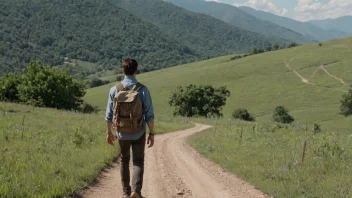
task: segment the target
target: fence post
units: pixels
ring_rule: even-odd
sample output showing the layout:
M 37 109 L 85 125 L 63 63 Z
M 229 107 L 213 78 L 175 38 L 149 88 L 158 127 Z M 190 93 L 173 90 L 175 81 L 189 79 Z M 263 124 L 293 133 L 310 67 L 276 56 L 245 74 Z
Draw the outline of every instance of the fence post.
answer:
M 307 140 L 305 140 L 304 143 L 303 147 L 302 156 L 301 167 L 305 166 L 304 165 L 305 156 L 306 154 Z

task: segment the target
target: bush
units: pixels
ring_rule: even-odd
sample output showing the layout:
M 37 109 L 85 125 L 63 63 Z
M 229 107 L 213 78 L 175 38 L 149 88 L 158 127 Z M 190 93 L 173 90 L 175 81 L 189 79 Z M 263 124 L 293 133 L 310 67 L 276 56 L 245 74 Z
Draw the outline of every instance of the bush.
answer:
M 88 114 L 93 113 L 97 113 L 99 110 L 97 106 L 93 106 L 93 105 L 87 103 L 83 103 L 80 108 L 80 112 Z
M 174 115 L 179 115 L 188 117 L 199 116 L 207 117 L 216 116 L 221 117 L 222 115 L 221 111 L 223 106 L 226 104 L 226 98 L 230 96 L 230 92 L 225 87 L 221 87 L 216 89 L 209 85 L 202 85 L 198 86 L 194 85 L 189 85 L 185 87 L 178 87 L 177 91 L 173 92 L 170 98 L 169 102 L 170 106 L 175 107 Z
M 118 75 L 116 78 L 116 79 L 118 82 L 123 80 L 124 78 L 124 76 L 122 75 Z
M 259 49 L 258 52 L 259 53 L 263 53 L 266 52 L 262 49 Z
M 299 45 L 297 43 L 293 42 L 289 44 L 288 48 L 298 47 L 297 46 Z
M 319 46 L 322 46 L 324 44 L 320 43 L 319 42 Z
M 110 81 L 104 81 L 100 79 L 96 78 L 94 78 L 94 79 L 90 81 L 89 86 L 91 88 L 92 88 L 104 85 L 110 83 Z
M 294 118 L 291 116 L 286 108 L 282 106 L 279 106 L 275 108 L 273 116 L 274 121 L 280 123 L 290 123 L 294 122 Z
M 312 130 L 314 134 L 320 133 L 321 131 L 321 126 L 318 124 L 314 124 Z
M 252 116 L 248 111 L 248 110 L 241 108 L 240 109 L 236 109 L 233 113 L 232 115 L 234 119 L 238 119 L 248 121 L 255 121 L 254 117 L 252 117 Z
M 29 66 L 25 68 L 21 77 L 21 84 L 17 85 L 19 99 L 23 102 L 31 105 L 45 107 L 51 107 L 53 108 L 70 110 L 73 109 L 79 109 L 79 108 L 83 101 L 82 99 L 85 94 L 84 86 L 82 82 L 75 79 L 69 75 L 69 71 L 67 69 L 53 68 L 48 67 L 50 66 L 45 66 L 39 61 L 32 61 Z
M 348 93 L 344 95 L 343 96 L 340 102 L 341 102 L 340 111 L 341 109 L 341 114 L 342 114 L 347 117 L 348 116 L 352 115 L 352 85 Z
M 20 77 L 21 76 L 16 73 L 10 73 L 6 74 L 0 78 L 0 101 L 17 101 L 19 100 L 18 95 L 18 91 L 17 87 L 21 82 Z
M 239 55 L 233 57 L 231 57 L 231 60 L 235 60 L 238 59 L 243 58 L 243 56 Z

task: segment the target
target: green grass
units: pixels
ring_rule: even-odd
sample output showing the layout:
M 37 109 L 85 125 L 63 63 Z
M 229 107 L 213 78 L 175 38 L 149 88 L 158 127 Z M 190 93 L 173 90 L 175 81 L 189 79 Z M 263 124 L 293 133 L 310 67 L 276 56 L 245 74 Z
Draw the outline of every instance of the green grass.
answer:
M 1 156 L 0 163 L 0 197 L 16 197 L 20 198 L 31 197 L 65 197 L 75 193 L 94 181 L 101 169 L 107 166 L 118 155 L 118 149 L 116 145 L 112 147 L 106 144 L 106 142 L 104 114 L 83 114 L 59 110 L 40 108 L 17 104 L 5 103 L 0 102 L 0 152 Z M 162 133 L 192 126 L 187 119 L 179 118 L 173 121 L 165 119 L 157 124 L 157 132 Z
M 352 197 L 352 183 L 351 166 L 352 152 L 351 145 L 352 117 L 345 117 L 339 114 L 339 102 L 342 96 L 349 87 L 330 77 L 321 68 L 313 75 L 320 65 L 326 65 L 326 69 L 332 74 L 350 84 L 352 83 L 352 47 L 352 38 L 325 42 L 320 48 L 317 43 L 309 45 L 251 56 L 231 61 L 231 56 L 227 56 L 138 75 L 138 79 L 150 89 L 156 113 L 159 118 L 169 118 L 172 122 L 172 109 L 168 106 L 168 101 L 171 94 L 179 85 L 198 84 L 209 84 L 215 86 L 221 86 L 226 85 L 231 92 L 231 96 L 223 110 L 224 119 L 212 120 L 197 119 L 194 121 L 212 124 L 214 128 L 191 137 L 189 141 L 200 153 L 219 164 L 227 170 L 250 182 L 258 188 L 276 197 Z M 272 122 L 272 112 L 277 105 L 284 105 L 297 120 L 292 126 L 279 126 Z M 101 98 L 102 95 L 107 97 L 109 89 L 114 83 L 105 86 L 89 89 L 85 100 L 104 109 L 107 98 Z M 236 108 L 247 108 L 256 118 L 257 122 L 253 124 L 240 122 L 229 119 Z M 299 77 L 285 66 L 285 61 L 302 76 L 315 85 L 304 84 Z M 304 166 L 300 166 L 304 140 L 307 140 L 307 151 Z M 323 132 L 313 135 L 311 129 L 314 123 L 321 125 Z
M 293 125 L 279 125 L 268 123 L 258 123 L 254 124 L 236 121 L 228 121 L 222 120 L 218 121 L 200 120 L 200 122 L 209 123 L 213 124 L 215 127 L 205 132 L 193 136 L 189 139 L 189 143 L 198 150 L 201 154 L 219 164 L 226 170 L 234 173 L 239 177 L 244 179 L 254 185 L 261 190 L 275 197 L 324 197 L 328 198 L 333 197 L 352 197 L 352 186 L 350 185 L 352 181 L 351 171 L 352 155 L 352 136 L 341 132 L 324 132 L 314 135 L 310 128 L 306 133 L 305 126 Z M 303 146 L 306 139 L 307 143 L 305 158 L 303 166 L 302 165 Z
M 1 161 L 0 176 L 1 180 L 0 189 L 0 197 L 58 197 L 67 196 L 86 186 L 90 183 L 95 180 L 101 169 L 111 162 L 118 152 L 117 146 L 111 147 L 105 143 L 105 137 L 104 118 L 100 115 L 95 114 L 87 115 L 77 113 L 40 108 L 16 104 L 4 103 L 0 103 L 0 143 Z
M 320 69 L 312 80 L 315 86 L 308 85 L 302 82 L 300 78 L 285 66 L 285 60 L 304 77 L 309 79 L 320 64 L 329 65 L 325 68 L 332 74 L 344 79 L 348 83 L 352 84 L 352 69 L 351 65 L 352 43 L 352 38 L 338 40 L 325 42 L 321 47 L 315 44 L 266 53 L 231 61 L 232 55 L 166 69 L 139 75 L 138 79 L 150 89 L 153 99 L 156 114 L 162 117 L 172 117 L 172 110 L 168 104 L 169 97 L 178 85 L 199 84 L 210 84 L 214 86 L 227 86 L 231 92 L 231 96 L 223 110 L 224 118 L 229 118 L 236 108 L 246 108 L 255 116 L 258 121 L 267 121 L 271 119 L 271 114 L 276 106 L 283 105 L 289 109 L 298 122 L 312 124 L 317 123 L 326 129 L 352 130 L 352 118 L 346 118 L 339 114 L 339 102 L 344 90 L 348 90 L 348 86 L 344 86 L 338 81 L 328 76 Z M 85 100 L 104 109 L 106 105 L 107 96 L 110 88 L 116 84 L 114 82 L 107 85 L 88 90 Z

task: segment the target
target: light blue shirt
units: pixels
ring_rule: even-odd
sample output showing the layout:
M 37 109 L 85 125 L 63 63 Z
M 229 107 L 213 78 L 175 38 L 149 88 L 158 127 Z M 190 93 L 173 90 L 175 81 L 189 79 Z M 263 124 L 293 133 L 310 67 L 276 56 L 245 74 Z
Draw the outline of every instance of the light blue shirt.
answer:
M 147 87 L 144 86 L 138 90 L 142 102 L 144 115 L 144 119 L 143 123 L 142 128 L 139 132 L 131 134 L 125 133 L 116 132 L 118 139 L 123 140 L 136 140 L 140 138 L 146 131 L 146 122 L 150 122 L 148 121 L 154 120 L 154 114 L 151 96 Z M 115 95 L 117 91 L 117 87 L 115 86 L 110 89 L 107 106 L 106 111 L 106 121 L 111 121 L 112 123 L 113 115 L 113 104 Z M 137 79 L 135 78 L 126 76 L 124 80 L 121 82 L 123 86 L 132 89 L 134 85 L 138 83 Z

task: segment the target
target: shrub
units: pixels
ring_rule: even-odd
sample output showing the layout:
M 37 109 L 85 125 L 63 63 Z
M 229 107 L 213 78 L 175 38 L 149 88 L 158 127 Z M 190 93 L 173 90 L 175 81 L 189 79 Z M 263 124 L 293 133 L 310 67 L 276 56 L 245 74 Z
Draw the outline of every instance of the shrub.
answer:
M 322 46 L 324 44 L 320 43 L 319 42 L 319 46 Z
M 275 108 L 273 116 L 274 121 L 280 123 L 290 123 L 294 122 L 294 118 L 291 116 L 286 108 L 282 106 L 279 106 Z
M 243 56 L 239 55 L 233 57 L 231 57 L 231 60 L 235 60 L 238 59 L 243 58 Z
M 274 50 L 277 50 L 281 47 L 277 44 L 275 44 L 273 47 Z
M 69 75 L 69 71 L 66 69 L 61 69 L 56 67 L 52 68 L 48 66 L 44 66 L 41 61 L 32 61 L 29 66 L 25 68 L 21 77 L 21 84 L 18 85 L 18 95 L 20 100 L 28 104 L 36 106 L 57 108 L 58 109 L 65 109 L 69 110 L 74 109 L 79 109 L 79 108 L 83 101 L 82 99 L 85 94 L 84 86 L 82 82 L 75 79 Z
M 258 49 L 255 47 L 252 52 L 252 54 L 258 54 Z
M 262 49 L 259 49 L 258 52 L 259 53 L 263 53 L 266 52 Z
M 252 117 L 252 116 L 248 111 L 248 110 L 241 108 L 240 109 L 236 109 L 233 113 L 232 115 L 234 119 L 238 119 L 248 121 L 255 121 L 254 117 Z
M 179 115 L 188 117 L 199 116 L 207 117 L 216 116 L 221 117 L 222 115 L 221 111 L 223 106 L 226 104 L 226 98 L 230 96 L 230 92 L 224 87 L 220 87 L 216 89 L 209 85 L 202 85 L 198 86 L 194 85 L 189 85 L 185 87 L 178 87 L 177 91 L 173 92 L 170 98 L 169 102 L 170 106 L 175 107 L 174 115 Z
M 83 103 L 80 108 L 80 112 L 88 114 L 92 113 L 96 113 L 100 110 L 99 109 L 97 106 L 93 106 L 93 105 L 87 103 Z
M 110 83 L 110 81 L 106 81 L 96 78 L 94 78 L 94 79 L 90 81 L 89 86 L 91 88 L 92 88 L 104 85 Z
M 315 133 L 316 134 L 321 132 L 321 126 L 318 124 L 314 124 L 312 129 L 313 133 Z
M 297 46 L 299 45 L 297 43 L 293 42 L 289 44 L 288 48 L 298 47 Z
M 18 95 L 18 91 L 17 87 L 21 82 L 20 77 L 21 76 L 16 73 L 10 73 L 6 74 L 0 78 L 0 101 L 17 101 L 19 100 Z
M 268 46 L 267 48 L 266 46 L 266 51 L 270 52 L 271 50 L 272 52 L 273 47 L 272 46 Z
M 343 96 L 340 102 L 341 102 L 340 111 L 341 109 L 341 114 L 342 114 L 347 117 L 348 116 L 352 115 L 352 85 L 348 93 L 344 95 Z
M 122 75 L 118 75 L 116 78 L 117 81 L 122 81 L 124 78 L 124 76 Z

